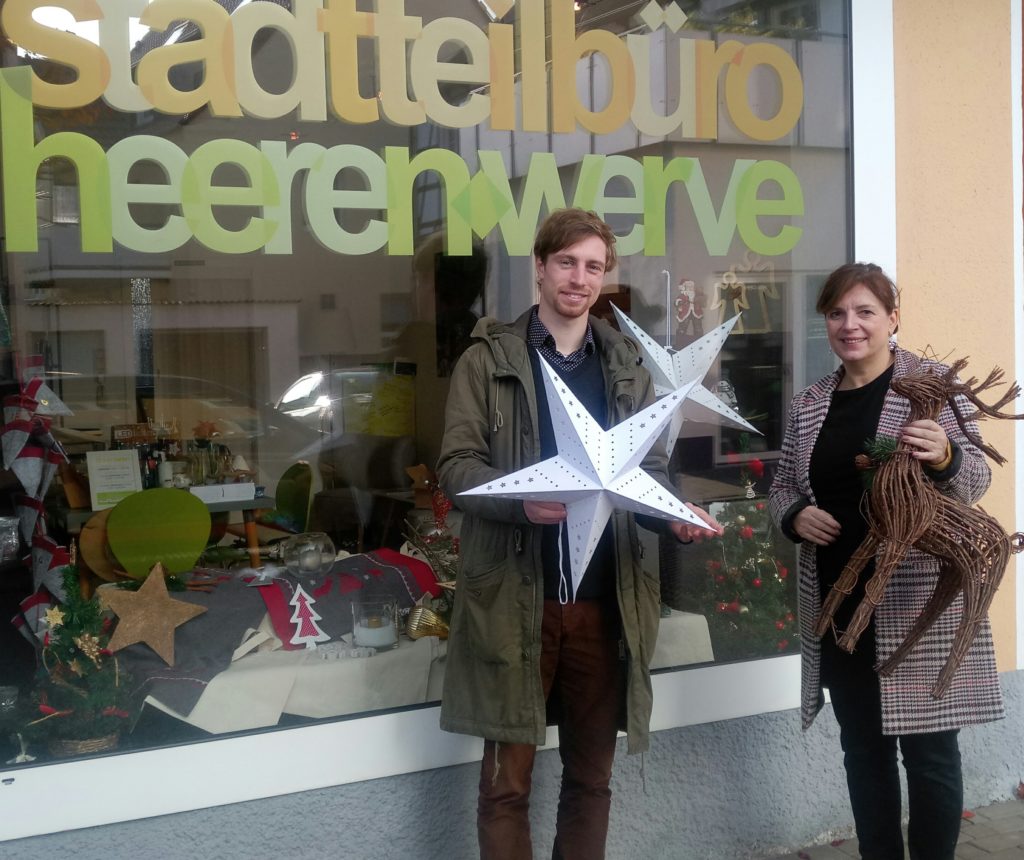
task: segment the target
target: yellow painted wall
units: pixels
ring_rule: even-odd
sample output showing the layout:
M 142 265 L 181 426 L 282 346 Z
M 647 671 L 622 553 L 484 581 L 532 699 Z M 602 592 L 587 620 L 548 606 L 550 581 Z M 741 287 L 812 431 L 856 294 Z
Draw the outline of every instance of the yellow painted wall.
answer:
M 970 356 L 970 372 L 983 376 L 996 364 L 1013 371 L 1014 355 L 1012 156 L 1011 139 L 1010 0 L 894 0 L 897 248 L 898 281 L 902 291 L 901 344 L 915 350 L 931 345 L 937 353 Z M 1003 467 L 993 466 L 993 484 L 982 503 L 1010 532 L 1024 524 L 1014 506 L 1013 428 L 1011 422 L 988 420 L 981 426 L 986 439 L 1012 461 Z M 1015 587 L 1012 563 L 991 612 L 1000 670 L 1015 669 Z

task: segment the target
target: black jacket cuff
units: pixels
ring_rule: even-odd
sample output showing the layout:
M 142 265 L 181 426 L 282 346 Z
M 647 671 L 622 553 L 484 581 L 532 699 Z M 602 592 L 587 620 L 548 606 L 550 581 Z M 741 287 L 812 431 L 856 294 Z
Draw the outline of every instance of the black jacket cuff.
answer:
M 963 452 L 959 445 L 953 440 L 949 440 L 952 456 L 950 463 L 946 468 L 938 471 L 925 467 L 925 473 L 934 483 L 941 483 L 949 481 L 960 471 L 963 461 Z
M 780 527 L 783 533 L 787 538 L 796 543 L 800 543 L 804 540 L 793 530 L 793 522 L 798 514 L 804 509 L 812 504 L 807 497 L 802 497 L 792 504 L 783 516 L 780 523 Z

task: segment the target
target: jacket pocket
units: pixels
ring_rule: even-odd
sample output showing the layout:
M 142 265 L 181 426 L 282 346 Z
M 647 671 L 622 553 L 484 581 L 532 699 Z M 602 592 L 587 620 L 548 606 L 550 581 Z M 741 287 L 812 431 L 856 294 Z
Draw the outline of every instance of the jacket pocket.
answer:
M 474 571 L 465 571 L 462 583 L 465 633 L 473 656 L 483 662 L 509 666 L 520 663 L 524 659 L 522 614 L 518 606 L 517 593 L 520 578 L 512 565 L 505 561 Z

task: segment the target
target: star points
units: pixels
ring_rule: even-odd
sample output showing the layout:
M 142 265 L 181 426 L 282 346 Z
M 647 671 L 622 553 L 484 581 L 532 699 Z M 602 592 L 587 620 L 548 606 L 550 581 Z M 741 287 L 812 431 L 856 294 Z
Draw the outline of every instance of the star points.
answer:
M 656 410 L 636 414 L 608 430 L 602 429 L 571 393 L 557 387 L 554 371 L 541 359 L 547 397 L 553 425 L 565 429 L 556 435 L 558 455 L 508 475 L 499 485 L 503 488 L 508 480 L 532 483 L 535 478 L 548 484 L 544 489 L 495 491 L 487 484 L 464 491 L 458 495 L 486 495 L 504 498 L 565 503 L 570 541 L 570 562 L 573 598 L 613 510 L 625 510 L 702 525 L 702 521 L 687 508 L 663 500 L 655 507 L 640 500 L 663 492 L 664 488 L 641 467 L 641 463 L 675 414 L 675 408 L 658 416 Z M 680 403 L 694 383 L 687 383 L 680 390 Z M 578 409 L 580 417 L 572 419 Z

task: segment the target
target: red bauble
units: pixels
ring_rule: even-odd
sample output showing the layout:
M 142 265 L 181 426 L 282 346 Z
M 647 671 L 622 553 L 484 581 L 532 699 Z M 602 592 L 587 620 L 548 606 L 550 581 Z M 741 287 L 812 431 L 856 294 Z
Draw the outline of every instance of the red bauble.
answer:
M 756 587 L 761 587 L 763 581 L 759 578 L 755 578 L 752 584 Z
M 785 626 L 785 622 L 784 622 L 780 620 L 775 623 L 776 629 L 780 631 L 784 630 Z
M 740 528 L 739 533 L 740 538 L 748 540 L 753 538 L 754 532 L 752 527 L 748 525 L 744 525 L 744 526 Z

